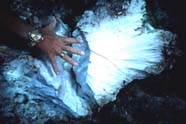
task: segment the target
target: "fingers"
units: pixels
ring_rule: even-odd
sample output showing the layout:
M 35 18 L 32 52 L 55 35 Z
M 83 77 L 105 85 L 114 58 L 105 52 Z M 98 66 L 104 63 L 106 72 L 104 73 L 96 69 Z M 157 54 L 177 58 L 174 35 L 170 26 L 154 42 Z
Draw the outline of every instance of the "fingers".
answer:
M 55 73 L 56 73 L 58 76 L 60 72 L 56 62 L 56 57 L 52 55 L 50 55 L 49 58 L 50 60 Z
M 65 55 L 61 57 L 68 62 L 73 65 L 78 65 L 78 63 L 72 59 L 72 58 L 65 54 Z
M 69 46 L 63 46 L 63 50 L 69 51 L 69 52 L 81 55 L 84 55 L 84 52 L 80 50 L 73 48 Z
M 54 49 L 50 49 L 50 52 L 46 52 L 52 54 L 48 56 L 50 57 L 49 58 L 51 62 L 54 72 L 55 72 L 58 76 L 60 72 L 58 66 L 56 62 L 56 58 L 57 54 L 59 56 L 69 63 L 73 65 L 78 65 L 78 63 L 71 58 L 71 57 L 66 54 L 61 54 L 65 51 L 72 53 L 78 54 L 80 55 L 84 55 L 84 52 L 80 50 L 74 48 L 70 46 L 65 45 L 64 43 L 68 43 L 66 44 L 71 43 L 69 44 L 74 43 L 80 43 L 80 41 L 73 38 L 64 38 L 60 37 L 59 39 L 59 37 L 55 40 L 54 41 L 56 42 L 53 42 L 53 46 L 52 48 Z M 60 42 L 61 40 L 62 42 L 62 43 Z
M 60 74 L 60 72 L 56 62 L 56 57 L 52 55 L 50 55 L 49 58 L 51 62 L 54 72 L 58 75 Z M 73 65 L 77 65 L 79 64 L 66 54 L 62 55 L 64 56 L 60 55 L 60 56 L 69 63 Z
M 61 41 L 61 42 L 70 43 L 80 43 L 83 42 L 74 38 L 66 38 L 60 37 Z

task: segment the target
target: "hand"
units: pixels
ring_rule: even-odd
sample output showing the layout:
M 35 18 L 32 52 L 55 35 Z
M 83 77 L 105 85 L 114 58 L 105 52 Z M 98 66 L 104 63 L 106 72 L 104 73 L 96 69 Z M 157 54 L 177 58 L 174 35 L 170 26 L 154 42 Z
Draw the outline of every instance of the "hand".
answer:
M 84 54 L 84 52 L 77 49 L 75 49 L 70 46 L 66 46 L 65 44 L 80 43 L 82 43 L 78 40 L 73 38 L 66 38 L 58 36 L 53 32 L 54 27 L 55 29 L 56 24 L 56 20 L 54 20 L 53 23 L 52 23 L 46 27 L 41 29 L 41 30 L 44 34 L 44 40 L 38 43 L 37 46 L 39 48 L 48 56 L 50 60 L 54 70 L 56 74 L 59 74 L 60 72 L 56 62 L 56 56 L 60 56 L 65 60 L 73 65 L 77 65 L 78 63 L 71 58 L 71 57 L 66 54 L 63 54 L 63 51 L 67 51 L 68 52 L 77 54 L 82 55 Z

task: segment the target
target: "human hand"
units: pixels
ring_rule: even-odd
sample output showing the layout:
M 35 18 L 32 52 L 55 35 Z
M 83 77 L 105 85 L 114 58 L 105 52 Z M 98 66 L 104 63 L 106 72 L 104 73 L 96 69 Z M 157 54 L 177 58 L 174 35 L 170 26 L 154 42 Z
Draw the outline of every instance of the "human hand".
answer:
M 56 74 L 59 74 L 60 72 L 58 66 L 56 62 L 56 56 L 60 56 L 65 60 L 73 65 L 77 65 L 78 63 L 72 59 L 69 55 L 65 54 L 64 51 L 81 55 L 85 54 L 84 53 L 83 51 L 76 49 L 75 49 L 68 45 L 68 47 L 66 44 L 78 43 L 82 43 L 78 40 L 73 38 L 66 38 L 58 36 L 53 32 L 54 27 L 55 29 L 56 24 L 56 20 L 54 20 L 53 23 L 52 23 L 46 27 L 41 29 L 41 30 L 44 34 L 44 40 L 38 43 L 37 46 L 39 48 L 48 56 L 50 60 L 54 70 Z

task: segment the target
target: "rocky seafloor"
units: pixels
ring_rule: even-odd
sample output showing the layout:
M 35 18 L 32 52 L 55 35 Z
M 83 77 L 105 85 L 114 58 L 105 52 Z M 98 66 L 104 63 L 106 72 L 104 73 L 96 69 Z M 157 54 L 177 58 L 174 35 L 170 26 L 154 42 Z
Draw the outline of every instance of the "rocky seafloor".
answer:
M 183 5 L 179 3 L 167 1 L 161 2 L 163 1 L 147 1 L 147 6 L 148 10 L 153 17 L 151 20 L 156 28 L 161 28 L 172 31 L 178 35 L 178 39 L 177 40 L 178 46 L 182 52 L 181 52 L 180 56 L 173 57 L 170 61 L 174 62 L 171 68 L 168 68 L 159 74 L 155 76 L 149 76 L 148 78 L 139 80 L 134 80 L 119 92 L 115 101 L 109 103 L 102 108 L 99 112 L 97 111 L 94 112 L 92 117 L 85 118 L 79 119 L 72 119 L 69 117 L 60 119 L 60 117 L 64 117 L 62 114 L 55 118 L 51 118 L 47 120 L 42 120 L 45 122 L 34 122 L 36 123 L 57 124 L 61 123 L 82 124 L 106 124 L 104 123 L 113 124 L 113 123 L 120 124 L 172 124 L 182 124 L 186 123 L 186 95 L 185 88 L 186 88 L 184 84 L 186 80 L 184 74 L 185 69 L 184 62 L 185 64 L 184 55 L 184 42 L 185 38 L 184 33 L 184 19 L 182 16 L 182 11 Z M 14 111 L 18 111 L 23 109 L 18 108 L 26 105 L 28 109 L 27 115 L 25 115 L 29 117 L 31 115 L 30 121 L 36 117 L 40 108 L 37 108 L 37 104 L 41 101 L 35 101 L 27 103 L 28 99 L 27 96 L 23 96 L 18 94 L 14 94 L 17 96 L 9 96 L 17 99 L 13 99 L 17 104 L 17 106 L 11 106 L 10 101 L 1 97 L 1 116 L 0 123 L 4 124 L 8 124 L 21 123 L 22 119 L 15 114 L 10 114 Z M 63 107 L 66 108 L 66 106 L 56 107 L 56 109 L 54 105 L 55 110 L 64 111 Z M 50 101 L 49 103 L 45 103 L 46 107 L 42 107 L 47 111 L 47 105 L 50 105 Z M 10 113 L 6 113 L 8 109 L 13 107 L 14 109 L 10 110 Z M 43 115 L 44 118 L 46 113 L 39 113 L 39 115 Z M 181 7 L 175 8 L 176 3 Z M 63 115 L 69 115 L 66 113 L 72 113 L 67 111 Z M 29 110 L 29 108 L 35 108 L 35 110 Z M 41 120 L 42 117 L 40 116 L 39 120 Z M 44 106 L 44 103 L 40 103 Z M 52 112 L 52 110 L 48 110 L 48 111 Z M 3 75 L 0 76 L 3 78 Z M 6 89 L 2 89 L 2 91 Z M 4 107 L 7 106 L 7 108 Z M 61 114 L 61 112 L 58 113 Z

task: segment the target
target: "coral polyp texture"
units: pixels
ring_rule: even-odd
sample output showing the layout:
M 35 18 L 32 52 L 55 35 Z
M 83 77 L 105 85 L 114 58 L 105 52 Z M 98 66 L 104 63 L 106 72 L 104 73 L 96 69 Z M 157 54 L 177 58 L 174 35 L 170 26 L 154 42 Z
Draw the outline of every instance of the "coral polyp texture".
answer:
M 87 73 L 85 82 L 89 85 L 91 89 L 94 93 L 94 97 L 98 103 L 101 106 L 110 101 L 113 101 L 121 88 L 135 79 L 140 79 L 144 78 L 150 74 L 157 74 L 161 72 L 165 67 L 163 51 L 164 47 L 169 45 L 168 44 L 174 41 L 175 36 L 171 32 L 160 29 L 156 29 L 149 23 L 145 17 L 146 11 L 145 5 L 145 1 L 141 0 L 132 0 L 131 2 L 104 4 L 98 3 L 99 7 L 94 11 L 85 11 L 82 17 L 77 24 L 78 29 L 74 31 L 74 35 L 88 43 L 87 44 L 88 48 L 87 48 L 90 52 L 89 58 L 87 59 L 88 63 Z M 118 8 L 116 13 L 114 6 Z M 77 76 L 82 74 L 77 73 L 76 77 Z

